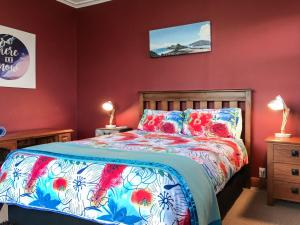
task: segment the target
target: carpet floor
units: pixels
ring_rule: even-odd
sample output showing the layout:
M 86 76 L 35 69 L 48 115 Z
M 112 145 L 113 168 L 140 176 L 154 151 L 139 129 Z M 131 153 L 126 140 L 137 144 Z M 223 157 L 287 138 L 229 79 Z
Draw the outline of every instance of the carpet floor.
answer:
M 0 223 L 6 221 L 7 221 L 8 217 L 8 210 L 7 205 L 3 205 L 3 206 L 0 212 Z
M 266 191 L 253 188 L 249 189 L 245 189 L 233 206 L 226 216 L 223 221 L 223 225 L 300 225 L 300 204 L 283 201 L 276 201 L 274 206 L 269 206 L 266 204 L 267 200 L 267 195 Z
M 268 206 L 266 203 L 266 191 L 253 188 L 249 189 L 245 189 L 226 216 L 223 221 L 222 225 L 300 225 L 300 204 L 283 201 L 276 201 L 274 206 Z M 4 206 L 0 213 L 0 222 L 7 220 L 7 206 Z

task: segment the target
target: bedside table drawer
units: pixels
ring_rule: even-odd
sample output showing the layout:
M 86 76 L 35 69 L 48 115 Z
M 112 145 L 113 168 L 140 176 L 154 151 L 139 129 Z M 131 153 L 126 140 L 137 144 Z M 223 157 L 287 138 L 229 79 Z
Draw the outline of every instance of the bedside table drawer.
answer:
M 275 163 L 274 164 L 274 179 L 280 179 L 278 180 L 300 183 L 300 165 L 287 164 Z
M 13 150 L 17 149 L 17 145 L 16 141 L 8 141 L 0 143 L 0 149 L 4 149 Z
M 277 162 L 297 163 L 299 163 L 300 165 L 300 145 L 286 144 L 274 144 L 274 161 Z
M 58 137 L 58 141 L 61 142 L 67 142 L 71 141 L 72 137 L 71 139 L 71 134 L 70 133 L 66 133 L 64 134 L 60 134 Z
M 274 181 L 273 186 L 274 184 L 273 188 L 274 192 L 273 191 L 274 197 L 281 199 L 293 201 L 300 202 L 300 184 L 290 183 L 284 182 Z

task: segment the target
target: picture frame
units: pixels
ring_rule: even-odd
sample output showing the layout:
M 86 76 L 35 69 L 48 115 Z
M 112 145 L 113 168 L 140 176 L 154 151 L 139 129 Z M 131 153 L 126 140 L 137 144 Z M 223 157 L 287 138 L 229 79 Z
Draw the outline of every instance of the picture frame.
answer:
M 0 87 L 25 88 L 36 89 L 36 35 L 31 33 L 26 32 L 15 29 L 0 25 Z
M 174 56 L 181 55 L 198 53 L 209 52 L 211 51 L 211 21 L 206 21 L 184 25 L 154 30 L 149 31 L 150 49 L 150 56 L 153 58 L 168 56 Z

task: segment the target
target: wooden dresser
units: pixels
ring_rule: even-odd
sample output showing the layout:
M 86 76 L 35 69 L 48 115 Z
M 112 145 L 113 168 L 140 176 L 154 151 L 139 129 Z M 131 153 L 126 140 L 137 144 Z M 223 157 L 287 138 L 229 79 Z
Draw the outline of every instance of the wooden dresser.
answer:
M 38 130 L 31 130 L 16 132 L 7 133 L 7 135 L 3 137 L 0 137 L 0 148 L 1 152 L 7 150 L 9 151 L 17 149 L 22 148 L 28 147 L 36 145 L 49 143 L 54 142 L 64 142 L 71 141 L 72 139 L 72 134 L 74 131 L 70 129 L 63 130 L 45 129 L 40 129 Z
M 268 173 L 268 204 L 273 205 L 275 199 L 290 200 L 288 201 L 300 202 L 300 137 L 284 138 L 280 138 L 270 137 L 266 139 L 268 147 L 267 157 L 268 163 L 267 167 Z

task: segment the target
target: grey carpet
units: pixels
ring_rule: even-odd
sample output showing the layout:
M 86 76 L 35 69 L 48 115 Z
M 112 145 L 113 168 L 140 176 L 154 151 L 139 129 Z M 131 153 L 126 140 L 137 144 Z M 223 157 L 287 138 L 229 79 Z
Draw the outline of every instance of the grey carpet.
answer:
M 266 204 L 267 200 L 267 195 L 266 191 L 253 188 L 249 189 L 245 189 L 226 216 L 223 221 L 223 225 L 300 225 L 300 204 L 283 201 L 276 201 L 274 206 L 269 206 Z
M 3 209 L 0 211 L 0 223 L 6 221 L 7 221 L 8 217 L 8 210 L 7 205 L 5 205 L 1 208 Z
M 277 201 L 274 206 L 268 206 L 266 203 L 266 191 L 256 189 L 252 188 L 253 189 L 245 189 L 232 208 L 225 217 L 223 221 L 223 225 L 300 225 L 300 204 L 282 201 Z M 4 206 L 0 213 L 0 222 L 2 221 L 7 220 L 7 206 Z

